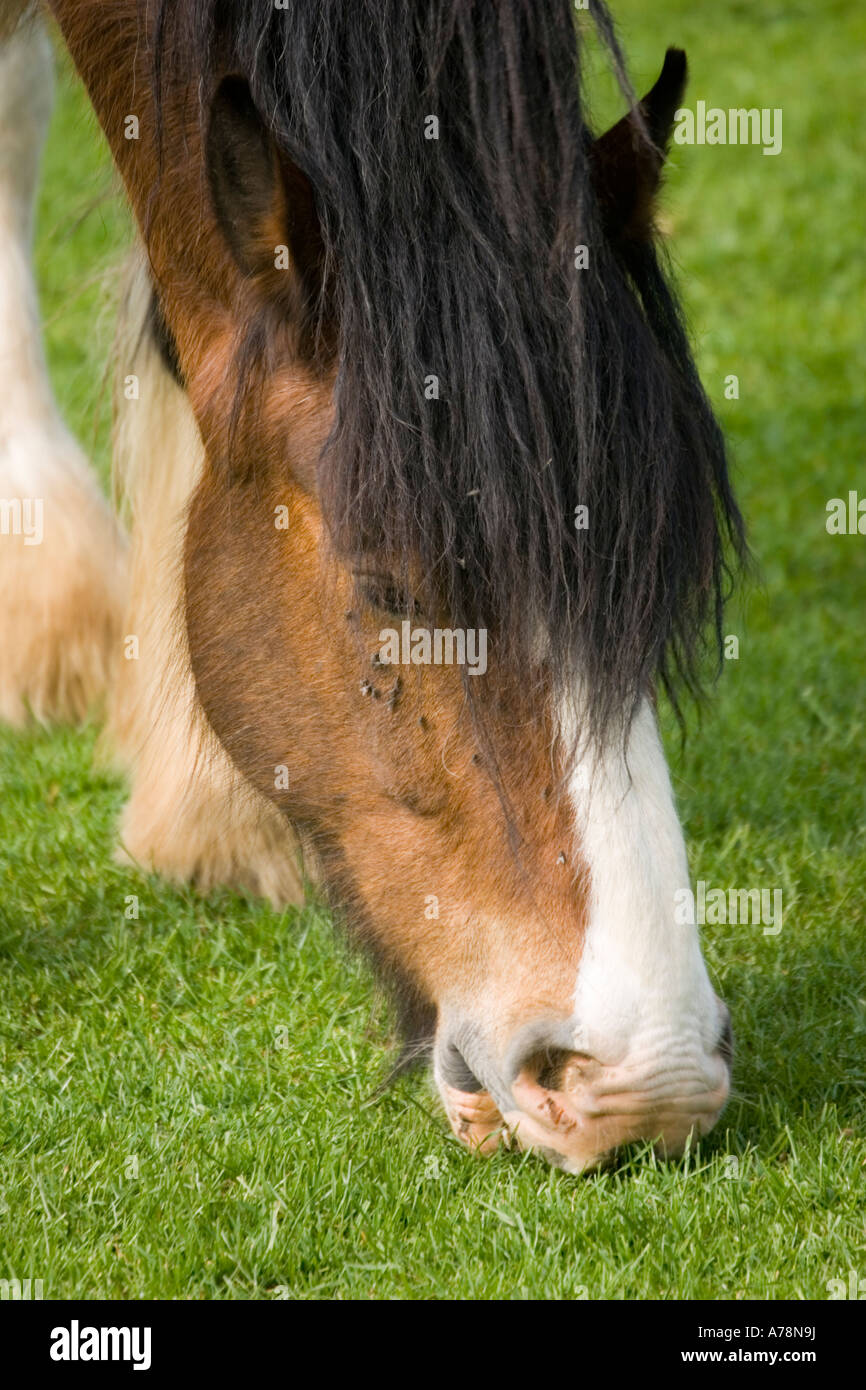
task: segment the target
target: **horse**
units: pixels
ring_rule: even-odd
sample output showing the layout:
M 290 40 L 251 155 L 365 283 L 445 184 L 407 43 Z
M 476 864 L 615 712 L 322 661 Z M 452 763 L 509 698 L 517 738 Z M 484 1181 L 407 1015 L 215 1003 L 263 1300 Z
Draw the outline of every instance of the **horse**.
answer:
M 687 68 L 683 52 L 669 49 L 657 84 L 638 102 L 606 6 L 589 10 L 629 108 L 604 135 L 590 130 L 581 65 L 586 39 L 570 0 L 327 0 L 229 5 L 214 0 L 48 0 L 105 134 L 137 223 L 142 247 L 129 274 L 116 355 L 119 380 L 138 384 L 133 400 L 118 390 L 115 453 L 132 526 L 126 600 L 97 575 L 99 601 L 109 609 L 110 727 L 133 775 L 124 829 L 145 862 L 174 876 L 245 883 L 279 901 L 298 901 L 309 873 L 394 994 L 405 1064 L 426 1059 L 455 1135 L 479 1155 L 515 1144 L 575 1174 L 601 1166 L 635 1141 L 674 1157 L 716 1123 L 730 1090 L 731 1014 L 710 983 L 695 925 L 676 914 L 690 873 L 658 725 L 657 694 L 701 693 L 709 657 L 720 650 L 724 602 L 746 547 L 721 433 L 702 387 L 654 223 L 654 202 Z M 117 634 L 136 636 L 144 661 L 120 662 Z M 22 0 L 2 0 L 20 42 Z M 93 549 L 110 545 L 78 511 Z

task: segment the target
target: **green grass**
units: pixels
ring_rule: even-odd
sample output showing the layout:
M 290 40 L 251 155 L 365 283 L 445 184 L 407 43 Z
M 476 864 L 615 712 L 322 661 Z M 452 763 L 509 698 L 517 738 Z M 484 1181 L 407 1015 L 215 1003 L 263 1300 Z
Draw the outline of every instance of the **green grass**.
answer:
M 391 1019 L 365 968 L 344 952 L 319 908 L 282 915 L 230 894 L 202 900 L 116 866 L 110 856 L 123 786 L 92 766 L 95 731 L 0 736 L 0 1276 L 42 1277 L 48 1297 L 825 1297 L 828 1279 L 866 1274 L 866 884 L 864 746 L 866 539 L 825 534 L 825 501 L 864 484 L 862 388 L 862 67 L 866 14 L 854 3 L 667 3 L 654 9 L 626 0 L 617 6 L 637 81 L 652 82 L 667 42 L 685 45 L 692 61 L 689 101 L 784 108 L 784 153 L 774 160 L 751 148 L 677 148 L 664 198 L 705 378 L 732 440 L 738 483 L 763 581 L 729 621 L 741 644 L 702 723 L 693 722 L 684 756 L 672 737 L 670 753 L 695 876 L 713 885 L 782 886 L 786 920 L 778 937 L 754 927 L 706 927 L 703 939 L 712 977 L 732 1007 L 738 1046 L 734 1096 L 717 1131 L 684 1161 L 666 1166 L 639 1155 L 612 1174 L 573 1180 L 530 1156 L 475 1160 L 451 1141 L 425 1078 L 416 1075 L 372 1100 L 388 1059 Z M 46 163 L 37 254 L 54 382 L 66 415 L 105 475 L 107 407 L 96 409 L 112 332 L 100 279 L 119 256 L 127 221 L 83 96 L 65 72 Z M 599 75 L 598 111 L 615 110 L 610 87 Z M 724 400 L 723 378 L 739 375 L 740 400 Z

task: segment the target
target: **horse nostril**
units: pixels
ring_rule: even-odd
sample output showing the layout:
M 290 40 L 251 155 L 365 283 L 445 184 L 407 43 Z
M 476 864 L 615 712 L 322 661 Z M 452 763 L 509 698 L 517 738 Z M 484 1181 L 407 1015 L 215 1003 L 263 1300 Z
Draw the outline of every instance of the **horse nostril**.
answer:
M 470 1069 L 458 1047 L 450 1040 L 439 1046 L 437 1056 L 439 1072 L 444 1083 L 458 1091 L 468 1094 L 479 1093 L 484 1089 L 481 1083 Z
M 547 1090 L 558 1090 L 562 1088 L 564 1074 L 569 1063 L 574 1063 L 578 1056 L 574 1050 L 573 1026 L 567 1021 L 548 1019 L 536 1021 L 524 1027 L 512 1041 L 505 1062 L 505 1075 L 512 1086 L 520 1076 Z
M 555 1046 L 550 1046 L 536 1050 L 525 1059 L 522 1069 L 523 1073 L 532 1079 L 538 1086 L 547 1091 L 558 1091 L 563 1089 L 566 1067 L 575 1060 L 575 1052 Z

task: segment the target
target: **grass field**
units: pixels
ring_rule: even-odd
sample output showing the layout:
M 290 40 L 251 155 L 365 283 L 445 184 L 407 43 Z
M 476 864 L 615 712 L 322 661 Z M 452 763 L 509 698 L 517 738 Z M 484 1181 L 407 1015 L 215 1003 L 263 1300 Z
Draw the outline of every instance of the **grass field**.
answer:
M 772 159 L 753 147 L 677 147 L 663 198 L 706 381 L 728 431 L 762 581 L 728 623 L 740 647 L 701 723 L 692 718 L 685 753 L 668 741 L 694 876 L 713 886 L 782 888 L 785 921 L 775 936 L 756 926 L 706 926 L 703 939 L 712 977 L 732 1009 L 737 1042 L 734 1096 L 717 1130 L 682 1162 L 665 1166 L 639 1155 L 608 1175 L 571 1179 L 530 1156 L 474 1160 L 451 1140 L 425 1077 L 412 1076 L 372 1101 L 389 1056 L 391 1016 L 364 967 L 345 953 L 318 907 L 283 915 L 228 893 L 203 900 L 113 864 L 113 835 L 124 787 L 91 764 L 96 731 L 0 734 L 0 1277 L 43 1278 L 46 1297 L 825 1298 L 828 1280 L 866 1274 L 866 809 L 864 805 L 866 537 L 827 535 L 825 502 L 866 483 L 862 397 L 866 366 L 862 328 L 863 90 L 866 12 L 853 2 L 667 0 L 654 8 L 624 0 L 616 8 L 639 85 L 653 81 L 667 43 L 684 45 L 692 62 L 689 104 L 783 108 L 784 152 Z M 103 280 L 120 255 L 128 223 L 83 94 L 65 70 L 47 157 L 39 223 L 38 264 L 53 380 L 67 418 L 106 475 L 108 402 L 100 398 L 112 327 Z M 615 109 L 599 66 L 599 112 Z M 739 376 L 739 400 L 724 399 L 724 378 Z

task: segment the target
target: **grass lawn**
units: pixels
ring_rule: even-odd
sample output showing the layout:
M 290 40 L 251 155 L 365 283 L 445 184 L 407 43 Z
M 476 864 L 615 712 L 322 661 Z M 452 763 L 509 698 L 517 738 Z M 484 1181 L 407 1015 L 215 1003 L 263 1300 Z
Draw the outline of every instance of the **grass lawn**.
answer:
M 718 1129 L 683 1161 L 666 1166 L 639 1154 L 612 1173 L 575 1180 L 527 1155 L 474 1160 L 451 1139 L 425 1076 L 414 1075 L 372 1100 L 390 1053 L 391 1017 L 366 968 L 345 953 L 320 908 L 282 914 L 229 893 L 204 900 L 114 865 L 112 836 L 125 789 L 91 762 L 96 731 L 0 733 L 0 1277 L 43 1278 L 46 1297 L 825 1298 L 829 1279 L 866 1276 L 866 880 L 864 741 L 866 537 L 827 535 L 825 502 L 866 484 L 863 456 L 862 212 L 864 208 L 862 90 L 866 11 L 852 2 L 666 0 L 650 12 L 640 0 L 615 4 L 638 84 L 652 83 L 668 42 L 686 47 L 692 68 L 688 104 L 783 108 L 783 153 L 772 159 L 754 147 L 676 147 L 663 200 L 706 381 L 726 426 L 762 581 L 728 623 L 740 646 L 701 722 L 692 718 L 685 753 L 672 735 L 669 749 L 695 877 L 714 887 L 783 889 L 783 929 L 708 924 L 703 938 L 712 978 L 732 1008 L 737 1043 L 734 1095 Z M 128 223 L 83 93 L 64 70 L 49 148 L 39 222 L 38 262 L 54 385 L 70 423 L 106 475 L 108 399 L 99 400 L 112 331 L 103 279 L 120 255 Z M 598 112 L 614 110 L 611 89 L 598 64 Z M 739 399 L 725 400 L 725 377 L 739 376 Z

